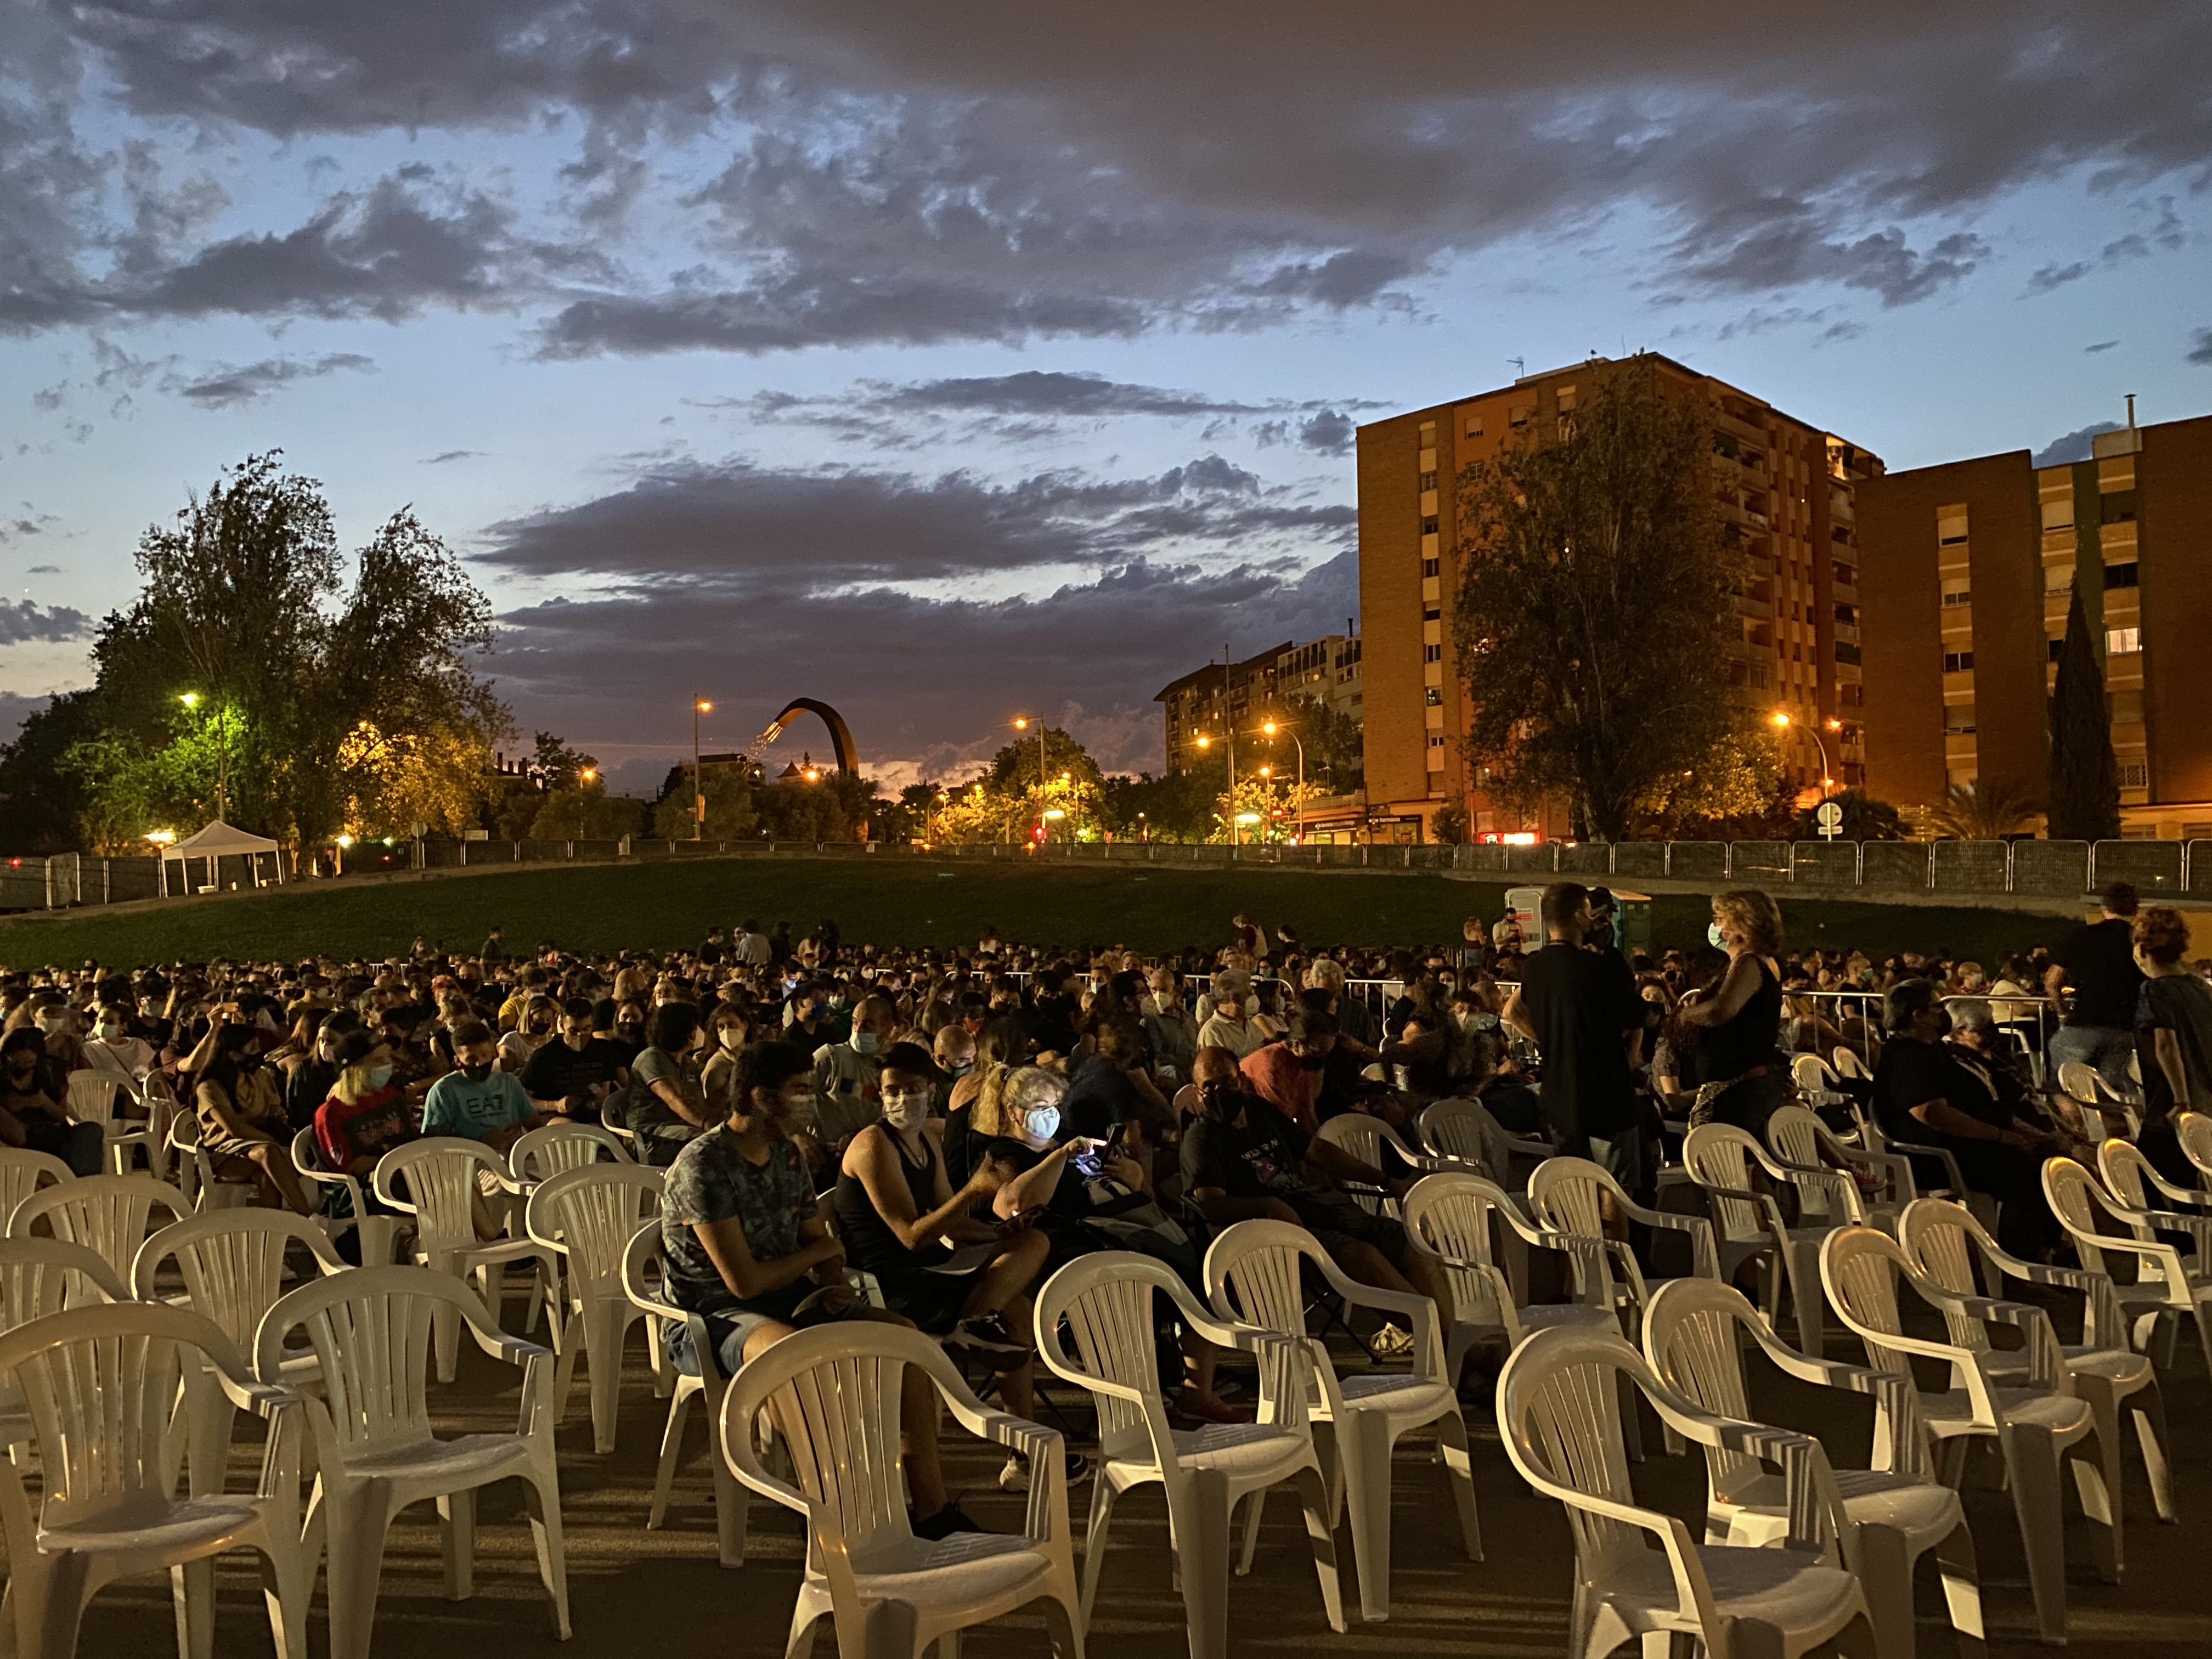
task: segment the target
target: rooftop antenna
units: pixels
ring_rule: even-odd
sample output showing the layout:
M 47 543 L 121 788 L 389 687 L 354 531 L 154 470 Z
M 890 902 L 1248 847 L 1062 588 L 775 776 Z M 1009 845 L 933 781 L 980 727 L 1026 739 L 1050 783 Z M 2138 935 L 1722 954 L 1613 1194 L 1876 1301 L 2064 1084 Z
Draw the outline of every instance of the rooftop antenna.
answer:
M 2127 424 L 2130 430 L 2133 431 L 2136 426 L 2135 405 L 2136 394 L 2126 394 L 2126 400 L 2128 414 Z
M 1506 360 L 1516 367 L 1516 377 L 1525 377 L 1525 358 L 1518 356 Z

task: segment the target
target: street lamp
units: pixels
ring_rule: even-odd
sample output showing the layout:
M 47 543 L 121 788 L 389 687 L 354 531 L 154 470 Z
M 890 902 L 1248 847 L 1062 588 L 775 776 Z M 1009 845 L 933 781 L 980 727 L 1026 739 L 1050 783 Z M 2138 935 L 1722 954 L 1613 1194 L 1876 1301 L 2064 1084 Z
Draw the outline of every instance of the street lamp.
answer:
M 218 718 L 217 731 L 218 784 L 217 788 L 217 818 L 228 821 L 227 793 L 227 731 Z M 189 711 L 196 713 L 202 700 L 201 694 L 197 691 L 186 691 L 179 696 L 179 702 Z
M 588 785 L 596 780 L 599 775 L 596 768 L 586 766 L 580 769 L 579 777 L 581 783 Z
M 1811 723 L 1800 726 L 1787 712 L 1777 711 L 1771 717 L 1771 723 L 1778 729 L 1786 731 L 1794 727 L 1803 730 L 1813 738 L 1820 758 L 1822 775 L 1820 781 L 1821 798 L 1824 801 L 1835 781 L 1832 766 L 1820 726 Z M 1828 730 L 1840 732 L 1842 726 L 1841 720 L 1831 719 L 1826 723 Z
M 1033 718 L 1026 715 L 1017 715 L 1011 723 L 1017 731 L 1026 731 L 1033 722 L 1036 727 L 1039 749 L 1039 785 L 1040 826 L 1043 823 L 1042 805 L 1048 786 L 1047 726 L 1042 715 Z
M 355 844 L 355 838 L 349 834 L 342 833 L 335 839 L 334 875 L 343 876 L 344 850 Z
M 695 841 L 702 840 L 706 805 L 703 791 L 703 774 L 701 756 L 701 716 L 713 709 L 713 703 L 708 699 L 695 697 L 693 707 L 694 726 Z
M 1294 730 L 1271 719 L 1264 722 L 1261 729 L 1271 741 L 1279 732 L 1291 736 L 1297 750 L 1297 786 L 1298 840 L 1302 844 L 1304 806 L 1304 758 L 1302 740 Z

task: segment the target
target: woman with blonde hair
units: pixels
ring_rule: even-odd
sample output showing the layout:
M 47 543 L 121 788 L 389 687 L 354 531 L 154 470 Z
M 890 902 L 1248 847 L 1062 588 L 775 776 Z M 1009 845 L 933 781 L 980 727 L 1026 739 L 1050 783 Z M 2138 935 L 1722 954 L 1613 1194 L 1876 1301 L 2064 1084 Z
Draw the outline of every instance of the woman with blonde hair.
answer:
M 1789 1094 L 1789 1073 L 1778 1045 L 1784 1001 L 1778 957 L 1784 942 L 1784 924 L 1774 899 L 1759 890 L 1738 890 L 1717 895 L 1711 902 L 1714 927 L 1730 959 L 1724 975 L 1711 994 L 1686 993 L 1675 1017 L 1683 1025 L 1697 1029 L 1694 1063 L 1696 1091 L 1689 1120 L 1693 1127 L 1709 1121 L 1730 1123 L 1764 1140 L 1766 1121 Z

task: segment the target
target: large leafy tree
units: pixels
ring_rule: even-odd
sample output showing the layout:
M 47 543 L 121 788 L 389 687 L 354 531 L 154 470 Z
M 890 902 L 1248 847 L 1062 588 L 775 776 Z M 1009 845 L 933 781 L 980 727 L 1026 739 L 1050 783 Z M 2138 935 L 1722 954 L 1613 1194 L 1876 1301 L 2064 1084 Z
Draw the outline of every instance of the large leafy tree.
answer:
M 2055 839 L 2093 841 L 2118 838 L 2120 827 L 2117 758 L 2112 744 L 2102 661 L 2089 629 L 2078 580 L 2074 584 L 2051 705 L 2049 835 Z
M 95 846 L 131 845 L 155 825 L 185 828 L 220 809 L 239 825 L 302 847 L 343 829 L 370 834 L 406 830 L 416 821 L 453 830 L 473 825 L 492 786 L 490 746 L 513 732 L 508 713 L 469 661 L 491 638 L 489 605 L 454 556 L 409 510 L 394 514 L 351 560 L 351 586 L 319 483 L 282 470 L 278 452 L 249 457 L 186 504 L 173 524 L 149 528 L 136 554 L 143 587 L 131 605 L 106 618 L 95 642 L 91 730 L 59 763 L 83 793 L 80 823 Z
M 1042 781 L 1040 777 L 1040 735 L 1033 724 L 1022 737 L 1001 748 L 993 758 L 985 778 L 998 793 L 1017 795 L 1036 791 L 1042 783 L 1048 786 L 1067 772 L 1074 782 L 1095 792 L 1103 781 L 1100 769 L 1080 741 L 1060 728 L 1047 726 L 1042 732 Z
M 1745 574 L 1714 507 L 1711 415 L 1696 397 L 1664 389 L 1650 359 L 1640 356 L 1597 370 L 1572 418 L 1534 425 L 1493 462 L 1471 464 L 1459 480 L 1459 508 L 1469 551 L 1454 615 L 1459 658 L 1474 708 L 1467 747 L 1501 798 L 1528 804 L 1565 797 L 1580 833 L 1609 840 L 1628 834 L 1639 816 L 1662 809 L 1677 786 L 1739 741 L 1751 717 L 1729 694 L 1728 646 L 1741 636 L 1731 599 Z
M 0 817 L 6 828 L 0 854 L 40 854 L 64 852 L 81 846 L 88 799 L 82 778 L 62 763 L 72 749 L 99 735 L 94 691 L 86 690 L 54 696 L 45 707 L 27 715 L 14 741 L 0 749 Z

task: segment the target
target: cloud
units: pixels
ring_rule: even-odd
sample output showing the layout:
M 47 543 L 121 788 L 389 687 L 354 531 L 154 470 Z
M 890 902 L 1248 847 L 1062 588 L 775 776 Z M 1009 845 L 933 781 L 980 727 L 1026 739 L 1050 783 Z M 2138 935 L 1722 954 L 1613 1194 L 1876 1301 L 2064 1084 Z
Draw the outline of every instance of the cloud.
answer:
M 2046 293 L 2087 276 L 2094 267 L 2088 262 L 2077 261 L 2062 266 L 2055 264 L 2044 265 L 2031 274 L 2026 285 L 2030 295 Z
M 2038 468 L 2074 464 L 2089 459 L 2092 456 L 2094 438 L 2099 434 L 2121 429 L 2119 422 L 2100 422 L 2077 429 L 2056 439 L 2033 455 L 2032 465 Z
M 0 599 L 0 647 L 33 643 L 64 643 L 89 638 L 93 629 L 93 619 L 85 613 L 66 606 L 41 607 L 31 600 L 9 601 Z
M 295 380 L 319 378 L 342 372 L 375 372 L 374 361 L 361 354 L 338 353 L 312 359 L 271 358 L 243 367 L 218 366 L 196 380 L 173 387 L 178 396 L 203 409 L 228 409 L 258 402 Z
M 27 574 L 60 574 L 61 566 L 49 564 L 33 565 L 27 568 Z M 36 532 L 38 526 L 33 525 L 30 528 L 33 533 Z M 15 527 L 20 531 L 22 527 L 20 520 Z
M 485 453 L 467 449 L 451 449 L 422 459 L 419 464 L 438 465 L 480 456 Z
M 155 0 L 104 0 L 31 19 L 33 103 L 0 150 L 27 156 L 15 196 L 0 182 L 0 222 L 35 221 L 22 270 L 0 273 L 0 326 L 52 327 L 125 303 L 283 315 L 395 315 L 428 307 L 528 307 L 548 356 L 1043 338 L 1262 328 L 1291 319 L 1415 309 L 1430 276 L 1516 241 L 1579 240 L 1618 215 L 1647 219 L 1672 240 L 1632 258 L 1655 291 L 1773 294 L 1838 286 L 1906 306 L 1943 294 L 1991 257 L 1973 221 L 2008 191 L 2056 181 L 2110 193 L 2199 177 L 2212 153 L 2197 66 L 2212 56 L 2212 12 L 2191 4 L 2142 4 L 2117 15 L 2039 0 L 2011 7 L 1924 7 L 1878 0 L 1878 23 L 1840 40 L 1818 11 L 1778 18 L 1750 34 L 1729 8 L 1695 8 L 1662 28 L 1619 0 L 1576 12 L 1499 14 L 1478 31 L 1421 32 L 1425 12 L 1386 2 L 1370 27 L 1352 31 L 1317 0 L 1199 8 L 1139 0 L 1077 18 L 1000 4 L 946 15 L 881 0 L 823 7 L 767 0 L 733 11 L 636 0 L 486 0 L 467 6 L 397 0 L 374 13 L 256 0 L 180 10 Z M 179 119 L 291 140 L 404 132 L 488 179 L 511 165 L 530 216 L 455 183 L 433 201 L 399 176 L 344 194 L 295 230 L 188 246 L 205 203 L 168 183 L 138 192 L 161 261 L 141 270 L 129 227 L 85 228 L 102 170 L 67 124 L 75 89 L 94 79 L 140 124 Z M 76 276 L 79 253 L 124 246 L 118 292 Z M 2114 258 L 2184 234 L 2165 218 L 2114 242 Z M 658 233 L 605 256 L 612 231 L 643 225 Z
M 2194 365 L 2212 366 L 2212 327 L 2200 327 L 2193 331 L 2191 349 L 2187 353 L 2186 361 Z
M 2096 355 L 2116 348 L 2121 343 L 2118 339 L 2094 343 L 2083 347 L 2084 355 Z

